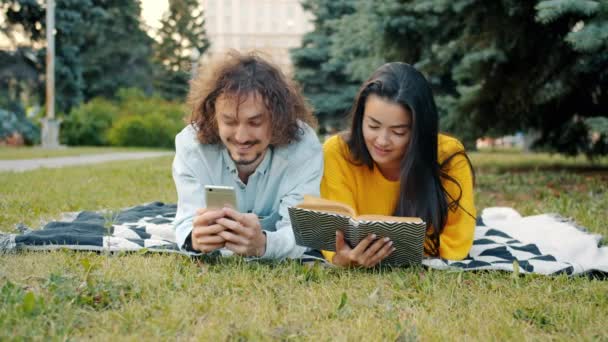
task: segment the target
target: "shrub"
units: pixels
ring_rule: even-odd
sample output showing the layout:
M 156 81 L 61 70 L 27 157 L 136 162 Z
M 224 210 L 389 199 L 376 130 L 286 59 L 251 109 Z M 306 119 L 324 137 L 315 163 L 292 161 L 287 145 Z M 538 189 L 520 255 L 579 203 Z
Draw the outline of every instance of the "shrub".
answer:
M 174 143 L 174 137 L 183 127 L 184 108 L 182 104 L 165 100 L 159 97 L 148 97 L 141 90 L 134 88 L 125 88 L 117 90 L 115 103 L 100 98 L 96 98 L 74 109 L 63 123 L 61 133 L 62 142 L 71 145 L 105 145 L 155 147 L 172 147 Z
M 127 88 L 118 90 L 117 97 L 119 100 L 119 114 L 117 120 L 110 130 L 108 136 L 112 145 L 123 146 L 168 147 L 173 147 L 175 135 L 183 128 L 184 124 L 183 120 L 184 116 L 184 105 L 180 103 L 168 101 L 156 96 L 147 97 L 138 89 Z
M 177 102 L 171 102 L 156 96 L 146 97 L 140 90 L 128 88 L 119 90 L 117 96 L 119 99 L 120 117 L 129 116 L 145 116 L 153 114 L 158 114 L 172 121 L 178 122 L 183 122 L 185 105 Z
M 107 133 L 113 122 L 117 117 L 119 112 L 118 107 L 111 102 L 101 98 L 96 98 L 88 102 L 77 107 L 71 111 L 69 116 L 62 122 L 60 133 L 61 142 L 68 145 L 84 145 L 95 146 L 108 145 Z
M 584 120 L 585 124 L 588 128 L 589 146 L 588 150 L 585 152 L 590 159 L 593 159 L 600 156 L 608 155 L 608 117 L 591 117 Z
M 154 113 L 147 115 L 133 115 L 120 117 L 107 134 L 112 145 L 122 146 L 159 147 L 173 147 L 175 135 L 182 127 L 182 123 L 166 117 L 159 113 Z
M 40 140 L 40 129 L 33 123 L 29 120 L 27 118 L 23 112 L 14 112 L 0 109 L 0 140 L 3 140 L 11 136 L 15 133 L 18 133 L 24 140 L 25 144 L 37 144 Z

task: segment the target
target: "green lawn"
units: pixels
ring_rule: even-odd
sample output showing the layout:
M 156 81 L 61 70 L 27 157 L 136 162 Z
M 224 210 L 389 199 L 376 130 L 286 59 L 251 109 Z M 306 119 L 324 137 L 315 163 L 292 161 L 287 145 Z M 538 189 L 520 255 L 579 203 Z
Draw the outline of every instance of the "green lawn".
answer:
M 63 147 L 56 149 L 46 149 L 39 147 L 14 147 L 0 146 L 0 160 L 30 159 L 71 156 L 95 154 L 101 154 L 121 152 L 163 151 L 167 151 L 162 149 L 144 148 L 120 147 Z
M 182 256 L 138 254 L 112 256 L 60 251 L 49 253 L 22 253 L 0 256 L 0 340 L 15 339 L 95 340 L 124 339 L 218 339 L 228 340 L 259 339 L 386 340 L 465 340 L 528 340 L 551 339 L 608 340 L 608 282 L 580 277 L 513 276 L 507 273 L 491 272 L 469 273 L 438 271 L 413 268 L 375 271 L 309 268 L 290 262 L 275 264 L 247 264 L 238 259 L 192 261 Z M 175 203 L 176 197 L 170 171 L 171 157 L 148 160 L 16 173 L 0 173 L 0 230 L 11 231 L 18 221 L 35 226 L 68 211 L 109 208 L 116 209 L 155 200 Z M 571 161 L 543 155 L 522 156 L 511 153 L 481 153 L 471 155 L 477 169 L 476 199 L 478 208 L 499 205 L 512 206 L 523 214 L 554 212 L 572 218 L 592 231 L 608 236 L 608 164 L 604 161 L 589 168 L 583 160 Z

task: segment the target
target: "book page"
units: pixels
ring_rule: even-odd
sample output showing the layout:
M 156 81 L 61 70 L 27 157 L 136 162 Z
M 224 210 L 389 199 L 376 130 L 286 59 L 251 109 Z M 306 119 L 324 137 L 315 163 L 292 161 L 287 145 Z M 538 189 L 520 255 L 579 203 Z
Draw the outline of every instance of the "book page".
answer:
M 417 223 L 423 223 L 422 219 L 415 217 L 401 217 L 397 216 L 375 215 L 361 215 L 355 217 L 356 220 L 361 221 L 369 221 L 392 222 L 396 222 Z
M 345 204 L 335 201 L 320 198 L 312 196 L 304 195 L 304 201 L 297 205 L 298 208 L 306 209 L 321 212 L 329 213 L 333 213 L 346 216 L 351 217 L 355 216 L 355 210 L 349 206 Z

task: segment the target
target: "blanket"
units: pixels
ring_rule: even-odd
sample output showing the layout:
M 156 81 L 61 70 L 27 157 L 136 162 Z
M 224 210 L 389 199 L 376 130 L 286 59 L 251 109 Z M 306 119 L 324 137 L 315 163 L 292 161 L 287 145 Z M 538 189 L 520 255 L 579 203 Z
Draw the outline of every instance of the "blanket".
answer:
M 550 214 L 523 217 L 512 208 L 493 207 L 484 209 L 477 221 L 473 245 L 468 256 L 464 260 L 456 261 L 434 258 L 425 258 L 422 264 L 430 268 L 460 270 L 499 270 L 524 273 L 533 273 L 549 275 L 560 274 L 608 273 L 608 247 L 599 247 L 601 236 L 589 233 L 569 220 Z M 19 224 L 19 234 L 0 233 L 0 253 L 22 250 L 44 250 L 65 249 L 116 252 L 146 251 L 176 253 L 190 255 L 194 254 L 179 249 L 176 243 L 172 224 L 176 211 L 176 205 L 156 202 L 126 209 L 117 213 L 84 211 L 65 215 L 61 220 L 50 222 L 37 231 Z M 310 251 L 300 261 L 323 261 L 318 252 Z

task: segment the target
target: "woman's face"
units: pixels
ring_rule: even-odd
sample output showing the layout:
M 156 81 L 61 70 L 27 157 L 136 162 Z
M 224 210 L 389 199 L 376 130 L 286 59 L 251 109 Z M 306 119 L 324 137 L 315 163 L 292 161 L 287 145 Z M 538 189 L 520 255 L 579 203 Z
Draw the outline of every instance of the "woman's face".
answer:
M 389 170 L 398 172 L 401 161 L 405 154 L 410 141 L 412 120 L 412 116 L 410 112 L 399 104 L 373 94 L 367 97 L 365 105 L 362 126 L 363 135 L 366 146 L 372 158 L 381 170 Z

